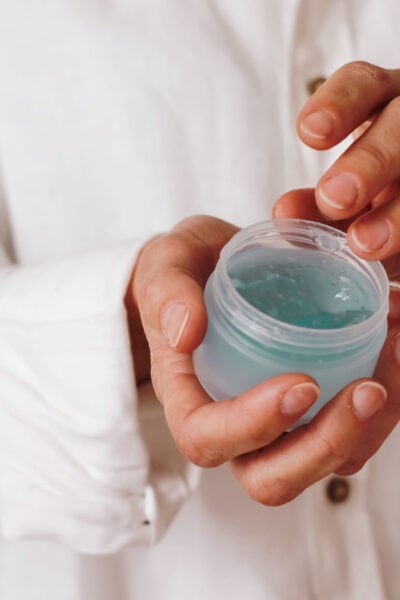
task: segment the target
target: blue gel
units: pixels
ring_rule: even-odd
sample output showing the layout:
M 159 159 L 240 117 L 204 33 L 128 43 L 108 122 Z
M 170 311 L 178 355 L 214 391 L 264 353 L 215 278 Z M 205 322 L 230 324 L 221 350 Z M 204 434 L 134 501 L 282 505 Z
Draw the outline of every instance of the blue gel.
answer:
M 354 267 L 335 257 L 321 255 L 312 250 L 270 249 L 267 253 L 261 246 L 249 248 L 229 260 L 228 273 L 234 287 L 252 306 L 278 320 L 302 327 L 317 329 L 332 329 L 358 323 L 368 318 L 376 311 L 378 303 L 375 290 L 367 278 Z

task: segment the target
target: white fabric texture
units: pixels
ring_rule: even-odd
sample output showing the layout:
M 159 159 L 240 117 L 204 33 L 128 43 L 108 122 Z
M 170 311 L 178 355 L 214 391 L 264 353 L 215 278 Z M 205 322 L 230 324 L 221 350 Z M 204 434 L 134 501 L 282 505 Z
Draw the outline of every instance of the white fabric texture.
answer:
M 251 502 L 223 466 L 200 474 L 177 453 L 149 384 L 136 391 L 123 298 L 138 250 L 146 239 L 194 213 L 208 213 L 243 226 L 268 218 L 274 200 L 290 187 L 312 186 L 341 149 L 320 153 L 305 148 L 295 136 L 295 116 L 307 96 L 307 82 L 353 59 L 363 59 L 388 67 L 399 67 L 397 30 L 400 14 L 398 0 L 253 0 L 147 0 L 0 0 L 0 372 L 0 600 L 168 600 L 240 598 L 255 600 L 378 600 L 399 598 L 400 573 L 395 564 L 400 550 L 400 481 L 396 464 L 400 443 L 395 432 L 362 471 L 350 478 L 351 494 L 348 502 L 334 507 L 326 498 L 324 480 L 284 507 L 270 509 Z
M 147 455 L 135 419 L 135 402 L 132 363 L 129 358 L 130 346 L 123 299 L 132 268 L 133 250 L 131 246 L 84 254 L 49 265 L 30 267 L 3 267 L 0 277 L 0 337 L 3 341 L 0 351 L 1 377 L 1 521 L 3 534 L 7 537 L 31 536 L 60 538 L 83 551 L 113 551 L 130 541 L 144 537 L 139 532 L 145 519 L 145 491 L 147 480 Z

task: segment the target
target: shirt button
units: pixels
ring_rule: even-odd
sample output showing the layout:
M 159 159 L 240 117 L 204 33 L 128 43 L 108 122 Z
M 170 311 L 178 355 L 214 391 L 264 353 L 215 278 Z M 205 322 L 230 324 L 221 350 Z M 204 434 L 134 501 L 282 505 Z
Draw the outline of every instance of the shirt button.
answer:
M 306 83 L 306 87 L 307 91 L 310 96 L 315 93 L 320 86 L 326 81 L 326 78 L 322 76 L 318 76 L 311 79 Z
M 347 500 L 349 496 L 350 492 L 350 486 L 347 480 L 343 478 L 335 477 L 328 482 L 326 490 L 327 496 L 329 500 L 333 503 L 341 503 Z

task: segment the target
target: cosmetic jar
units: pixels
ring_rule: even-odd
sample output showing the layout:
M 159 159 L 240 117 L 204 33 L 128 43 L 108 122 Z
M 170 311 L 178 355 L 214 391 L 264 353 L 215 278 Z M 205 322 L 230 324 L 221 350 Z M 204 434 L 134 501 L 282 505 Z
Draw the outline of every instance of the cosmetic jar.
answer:
M 215 269 L 207 281 L 205 294 L 208 322 L 205 338 L 194 353 L 194 368 L 202 386 L 214 400 L 238 396 L 254 385 L 275 375 L 290 372 L 305 372 L 317 381 L 321 389 L 319 400 L 296 424 L 308 422 L 338 391 L 355 379 L 372 375 L 387 332 L 387 319 L 389 286 L 385 270 L 379 262 L 370 262 L 357 257 L 347 245 L 345 234 L 335 228 L 315 222 L 296 219 L 277 219 L 256 224 L 238 232 L 223 248 Z

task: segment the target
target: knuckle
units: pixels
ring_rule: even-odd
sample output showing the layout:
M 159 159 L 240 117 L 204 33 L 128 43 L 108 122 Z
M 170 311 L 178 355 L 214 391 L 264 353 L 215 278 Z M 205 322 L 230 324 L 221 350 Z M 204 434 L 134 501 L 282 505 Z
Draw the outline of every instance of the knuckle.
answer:
M 213 217 L 188 217 L 179 223 L 180 229 L 176 233 L 170 234 L 177 236 L 184 247 L 182 247 L 182 253 L 187 253 L 189 250 L 194 251 L 202 256 L 202 260 L 207 266 L 207 274 L 214 268 L 217 257 L 214 256 L 212 232 L 213 226 Z M 200 266 L 197 263 L 197 268 Z
M 362 145 L 357 151 L 360 162 L 365 160 L 365 164 L 373 165 L 373 169 L 379 173 L 385 172 L 389 170 L 393 161 L 389 146 L 385 144 L 376 144 L 368 141 L 363 141 Z
M 254 448 L 263 448 L 269 440 L 274 436 L 273 428 L 270 429 L 263 419 L 255 418 L 254 407 L 250 405 L 245 405 L 241 400 L 241 395 L 232 399 L 227 405 L 228 410 L 230 414 L 224 423 L 226 430 L 223 432 L 227 435 L 231 434 L 240 437 L 242 431 L 246 430 L 251 437 L 251 441 Z
M 339 464 L 343 464 L 347 461 L 347 457 L 343 451 L 341 444 L 339 440 L 330 440 L 326 438 L 320 433 L 314 432 L 315 438 L 315 456 L 318 456 L 318 460 L 323 461 L 329 460 L 333 460 Z
M 289 502 L 299 495 L 305 489 L 295 486 L 290 482 L 281 477 L 275 477 L 271 479 L 263 477 L 261 472 L 258 470 L 244 481 L 243 486 L 249 497 L 256 502 L 268 506 L 281 506 Z
M 161 234 L 152 238 L 148 243 L 144 245 L 139 254 L 138 267 L 138 271 L 146 273 L 149 264 L 151 264 L 154 259 L 154 256 L 162 252 L 167 234 Z
M 151 355 L 151 375 L 154 390 L 158 399 L 164 404 L 170 397 L 172 402 L 175 401 L 177 385 L 182 382 L 184 378 L 193 378 L 194 374 L 188 371 L 186 357 L 180 354 L 172 352 L 165 352 L 162 346 L 157 344 L 150 345 Z
M 207 234 L 210 230 L 219 229 L 223 226 L 229 225 L 228 223 L 216 217 L 205 214 L 195 214 L 187 217 L 179 221 L 172 231 L 178 231 L 196 235 L 196 232 Z M 200 236 L 201 242 L 205 241 L 202 236 Z
M 170 261 L 172 267 L 181 258 L 186 256 L 188 249 L 188 241 L 183 231 L 179 231 L 174 228 L 169 232 L 158 236 L 151 240 L 143 249 L 141 253 L 141 262 L 145 265 L 141 268 L 145 275 L 148 265 L 152 265 L 157 259 L 161 258 L 164 265 Z
M 360 471 L 364 465 L 366 461 L 365 460 L 361 461 L 357 459 L 358 460 L 350 460 L 346 463 L 339 469 L 336 470 L 334 474 L 345 477 L 353 475 Z
M 198 214 L 194 215 L 191 215 L 179 221 L 172 231 L 194 231 L 198 228 L 205 224 L 213 223 L 214 218 L 207 215 Z
M 191 247 L 201 248 L 203 252 L 207 254 L 210 261 L 215 263 L 219 255 L 219 248 L 223 245 L 238 231 L 238 227 L 228 222 L 211 215 L 202 214 L 198 215 L 190 216 L 181 221 L 173 228 L 172 233 L 177 233 L 183 237 Z
M 184 427 L 183 430 L 175 436 L 175 442 L 179 450 L 190 462 L 199 467 L 207 469 L 218 466 L 223 462 L 215 453 L 210 450 L 207 444 L 203 442 Z
M 163 287 L 160 281 L 157 277 L 153 277 L 149 276 L 143 280 L 141 285 L 138 290 L 138 305 L 141 313 L 146 314 L 148 306 L 153 306 L 155 300 L 159 299 L 162 293 Z
M 358 103 L 366 94 L 370 94 L 372 90 L 379 90 L 380 95 L 384 96 L 391 87 L 393 87 L 390 76 L 387 70 L 367 62 L 356 60 L 348 63 L 338 70 L 340 80 L 346 84 L 341 86 L 340 92 L 342 101 L 354 103 Z
M 168 237 L 174 242 L 175 240 L 177 252 L 179 249 L 179 244 L 184 245 L 183 251 L 187 251 L 188 248 L 200 248 L 207 249 L 210 235 L 213 223 L 213 218 L 199 215 L 187 217 L 179 222 L 172 230 Z
M 349 77 L 358 81 L 367 87 L 371 86 L 387 87 L 390 83 L 390 76 L 387 70 L 383 68 L 366 61 L 358 60 L 351 62 L 344 66 Z
M 163 258 L 164 265 L 169 262 L 171 267 L 173 268 L 178 264 L 184 263 L 188 253 L 190 250 L 190 246 L 186 235 L 182 232 L 172 230 L 171 232 L 164 236 L 162 240 L 160 240 L 158 250 L 159 255 Z
M 187 252 L 188 248 L 188 243 L 185 235 L 181 232 L 172 230 L 165 238 L 164 243 L 167 248 L 175 255 L 183 255 Z
M 205 283 L 205 278 L 202 272 L 202 265 L 206 260 L 207 253 L 212 256 L 212 253 L 205 242 L 201 241 L 195 232 L 186 231 L 172 231 L 166 238 L 165 244 L 163 249 L 164 263 L 165 265 L 165 258 L 169 259 L 169 269 L 164 269 L 163 273 L 164 277 L 167 273 L 174 278 L 178 275 L 186 275 L 191 278 Z M 214 266 L 214 263 L 207 269 L 207 276 Z

